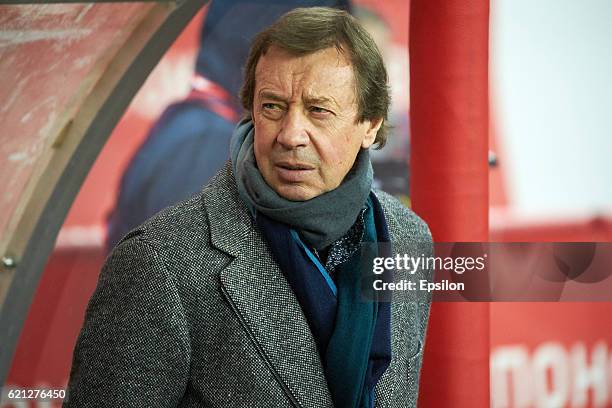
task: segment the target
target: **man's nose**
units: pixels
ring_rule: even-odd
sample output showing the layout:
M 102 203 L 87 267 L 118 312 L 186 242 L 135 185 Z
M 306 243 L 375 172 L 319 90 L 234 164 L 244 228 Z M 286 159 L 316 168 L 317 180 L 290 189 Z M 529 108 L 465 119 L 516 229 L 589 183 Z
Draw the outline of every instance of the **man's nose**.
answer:
M 287 149 L 293 149 L 306 146 L 309 142 L 308 121 L 304 114 L 297 109 L 289 109 L 282 120 L 282 126 L 277 138 L 277 142 Z

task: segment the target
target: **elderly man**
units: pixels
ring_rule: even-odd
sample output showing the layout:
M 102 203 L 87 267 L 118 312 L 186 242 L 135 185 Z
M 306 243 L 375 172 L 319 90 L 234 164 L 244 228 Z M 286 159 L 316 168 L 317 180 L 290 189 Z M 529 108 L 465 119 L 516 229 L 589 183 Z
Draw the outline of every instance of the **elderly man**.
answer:
M 369 35 L 346 12 L 325 8 L 310 8 L 291 11 L 255 38 L 247 63 L 241 98 L 248 117 L 237 126 L 232 139 L 231 160 L 199 194 L 155 216 L 123 238 L 107 260 L 89 306 L 76 349 L 65 406 L 238 407 L 415 407 L 422 348 L 429 309 L 429 296 L 415 292 L 393 293 L 393 303 L 364 299 L 363 282 L 374 257 L 397 253 L 421 256 L 432 248 L 428 228 L 416 215 L 383 192 L 372 191 L 372 170 L 367 149 L 385 142 L 385 121 L 389 104 L 386 72 L 379 52 Z M 412 279 L 429 278 L 429 271 L 418 270 Z

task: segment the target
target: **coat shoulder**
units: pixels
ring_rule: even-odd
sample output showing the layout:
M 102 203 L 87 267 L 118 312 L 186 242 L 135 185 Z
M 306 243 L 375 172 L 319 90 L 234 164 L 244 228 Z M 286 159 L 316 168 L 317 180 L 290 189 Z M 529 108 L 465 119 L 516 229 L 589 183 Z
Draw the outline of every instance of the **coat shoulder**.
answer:
M 380 202 L 387 219 L 388 224 L 392 234 L 399 235 L 402 241 L 406 241 L 430 244 L 432 241 L 432 236 L 429 228 L 425 221 L 413 211 L 402 204 L 398 199 L 387 193 L 381 190 L 374 190 L 376 196 Z
M 216 211 L 217 206 L 224 207 L 223 200 L 224 192 L 227 188 L 228 181 L 227 168 L 223 167 L 201 190 L 189 198 L 179 202 L 160 211 L 127 234 L 120 242 L 125 241 L 137 236 L 144 241 L 159 249 L 167 248 L 188 247 L 195 244 L 206 245 L 210 244 L 210 232 L 211 226 L 209 215 L 210 210 Z M 208 208 L 214 206 L 215 208 Z
M 206 210 L 203 204 L 202 193 L 200 192 L 190 198 L 162 210 L 133 230 L 120 241 L 121 242 L 137 237 L 151 245 L 157 249 L 162 249 L 170 246 L 174 247 L 178 246 L 182 247 L 187 246 L 195 241 L 207 241 L 209 227 L 207 217 Z
M 224 185 L 228 182 L 223 169 L 199 192 L 185 200 L 162 210 L 131 231 L 120 241 L 115 249 L 131 241 L 136 245 L 144 245 L 149 247 L 162 266 L 179 282 L 208 277 L 212 276 L 230 262 L 230 257 L 214 245 L 212 235 L 215 225 L 210 218 L 216 217 L 217 207 L 228 206 L 222 202 Z

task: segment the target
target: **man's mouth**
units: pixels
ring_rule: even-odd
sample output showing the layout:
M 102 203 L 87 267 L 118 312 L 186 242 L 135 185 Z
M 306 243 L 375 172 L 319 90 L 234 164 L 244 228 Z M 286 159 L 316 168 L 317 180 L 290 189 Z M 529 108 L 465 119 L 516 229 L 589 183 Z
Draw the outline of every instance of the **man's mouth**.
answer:
M 294 183 L 303 181 L 310 176 L 315 169 L 315 167 L 311 165 L 306 163 L 294 162 L 279 162 L 275 164 L 275 165 L 279 179 L 284 182 Z
M 314 170 L 313 166 L 308 164 L 296 162 L 281 162 L 276 164 L 276 166 L 287 170 L 299 171 L 300 170 Z

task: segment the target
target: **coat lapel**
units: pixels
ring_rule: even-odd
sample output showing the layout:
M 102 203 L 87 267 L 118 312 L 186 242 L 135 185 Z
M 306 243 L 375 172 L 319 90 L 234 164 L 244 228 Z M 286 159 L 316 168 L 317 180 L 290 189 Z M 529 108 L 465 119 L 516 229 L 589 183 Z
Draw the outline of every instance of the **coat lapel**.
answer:
M 404 395 L 414 391 L 406 389 L 407 378 L 409 369 L 408 364 L 413 355 L 421 351 L 422 345 L 419 336 L 418 296 L 416 291 L 395 291 L 393 295 L 393 300 L 391 304 L 391 329 L 392 359 L 390 364 L 376 386 L 376 408 L 396 407 L 399 403 L 402 407 L 417 396 Z M 384 201 L 381 201 L 388 224 L 391 242 L 393 243 L 393 255 L 415 252 L 407 246 L 403 246 L 402 237 L 398 236 L 396 227 L 398 223 L 384 205 Z M 414 280 L 413 276 L 404 271 L 397 270 L 394 279 L 398 281 L 403 279 Z M 418 383 L 415 388 L 418 390 Z
M 333 407 L 315 342 L 299 304 L 281 271 L 272 258 L 263 238 L 252 221 L 247 209 L 239 198 L 230 169 L 226 167 L 212 183 L 214 187 L 203 191 L 211 229 L 211 241 L 214 246 L 235 258 L 222 272 L 220 277 L 223 293 L 237 315 L 260 356 L 272 372 L 287 395 L 296 406 L 311 407 Z

